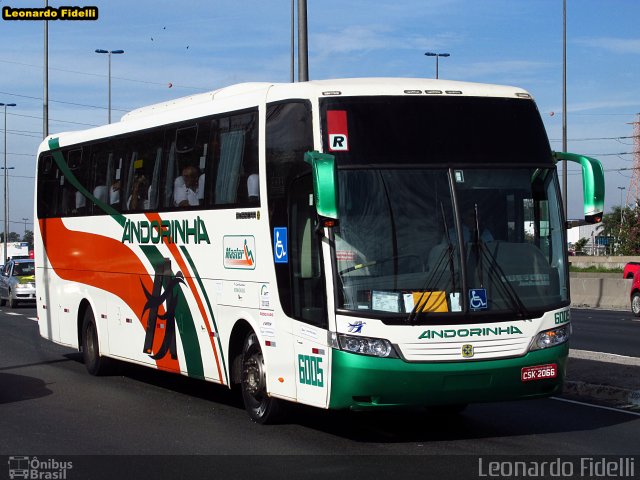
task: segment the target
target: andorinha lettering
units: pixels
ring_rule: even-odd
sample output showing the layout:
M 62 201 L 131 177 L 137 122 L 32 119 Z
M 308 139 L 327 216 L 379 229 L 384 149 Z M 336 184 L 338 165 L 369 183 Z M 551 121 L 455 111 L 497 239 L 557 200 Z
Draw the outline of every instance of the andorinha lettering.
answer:
M 417 338 L 420 339 L 451 338 L 458 337 L 487 336 L 493 336 L 522 334 L 521 330 L 515 326 L 509 326 L 505 327 L 494 327 L 472 328 L 453 329 L 441 330 L 426 330 Z
M 156 244 L 163 243 L 165 238 L 167 243 L 198 244 L 205 242 L 210 245 L 210 239 L 204 222 L 199 216 L 191 221 L 186 219 L 182 220 L 146 221 L 142 221 L 134 222 L 128 219 L 124 226 L 122 242 L 145 244 L 151 243 Z
M 48 6 L 43 8 L 13 8 L 5 5 L 2 9 L 2 18 L 5 20 L 98 20 L 98 8 L 94 6 L 81 7 L 63 6 L 57 8 Z

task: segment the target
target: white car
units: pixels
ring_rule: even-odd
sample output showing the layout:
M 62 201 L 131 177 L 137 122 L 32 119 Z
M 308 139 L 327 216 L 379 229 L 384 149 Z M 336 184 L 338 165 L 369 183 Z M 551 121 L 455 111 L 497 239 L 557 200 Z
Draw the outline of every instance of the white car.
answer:
M 17 259 L 15 260 L 10 260 L 2 269 L 0 277 L 0 306 L 4 306 L 8 302 L 10 308 L 15 308 L 19 302 L 35 302 L 36 298 L 35 279 L 35 265 L 33 259 Z

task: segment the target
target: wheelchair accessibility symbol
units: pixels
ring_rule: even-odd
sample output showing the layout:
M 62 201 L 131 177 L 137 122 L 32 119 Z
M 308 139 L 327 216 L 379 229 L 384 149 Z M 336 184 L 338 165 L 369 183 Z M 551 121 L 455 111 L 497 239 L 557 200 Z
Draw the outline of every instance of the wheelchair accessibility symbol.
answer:
M 487 296 L 486 289 L 471 289 L 469 292 L 469 305 L 472 310 L 482 310 L 488 308 Z
M 273 239 L 274 239 L 274 263 L 288 263 L 287 227 L 275 227 Z

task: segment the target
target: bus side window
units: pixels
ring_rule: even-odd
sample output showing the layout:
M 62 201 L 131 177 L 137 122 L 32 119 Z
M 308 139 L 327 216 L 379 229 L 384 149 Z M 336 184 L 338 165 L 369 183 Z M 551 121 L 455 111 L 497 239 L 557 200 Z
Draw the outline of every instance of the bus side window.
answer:
M 163 182 L 164 193 L 162 199 L 162 205 L 166 208 L 172 208 L 176 206 L 176 196 L 181 197 L 179 190 L 186 188 L 183 176 L 185 169 L 193 170 L 194 167 L 197 171 L 196 196 L 198 205 L 203 205 L 205 196 L 205 188 L 204 183 L 205 173 L 208 167 L 210 154 L 209 142 L 212 121 L 208 119 L 195 124 L 192 123 L 167 132 L 167 141 L 164 147 L 169 150 L 166 172 Z M 197 205 L 191 202 L 191 206 Z
M 85 215 L 87 210 L 87 199 L 81 191 L 67 179 L 65 179 L 63 198 L 64 204 L 64 214 L 74 216 Z M 78 183 L 82 186 L 86 188 L 87 184 L 88 171 L 88 162 L 83 161 L 83 149 L 78 148 L 69 150 L 65 154 L 67 165 Z
M 163 131 L 155 130 L 150 132 L 130 137 L 131 152 L 130 159 L 127 169 L 126 186 L 124 198 L 124 209 L 128 211 L 145 211 L 158 209 L 161 185 L 160 178 L 162 170 L 162 155 Z
M 48 218 L 56 216 L 58 212 L 59 201 L 58 198 L 61 191 L 59 187 L 59 177 L 60 173 L 51 155 L 45 154 L 40 157 L 38 171 L 39 169 L 38 182 L 38 196 L 37 200 L 38 214 L 38 218 Z
M 266 177 L 267 192 L 269 207 L 269 220 L 271 225 L 279 227 L 289 226 L 289 187 L 295 179 L 311 171 L 311 166 L 304 161 L 304 153 L 313 149 L 313 139 L 310 101 L 291 101 L 271 104 L 267 106 L 265 133 Z M 289 263 L 276 263 L 275 267 L 278 286 L 278 294 L 282 307 L 287 315 L 297 317 L 298 313 L 294 313 L 293 300 L 293 266 Z M 274 229 L 271 229 L 271 243 L 274 243 Z M 300 308 L 296 305 L 295 312 L 301 312 Z
M 258 134 L 257 113 L 253 112 L 218 119 L 218 145 L 215 181 L 214 200 L 215 205 L 225 205 L 241 207 L 255 205 L 257 198 L 249 199 L 249 177 L 258 173 Z M 255 193 L 255 187 L 252 193 Z
M 93 146 L 91 154 L 92 159 L 91 164 L 91 180 L 89 186 L 89 190 L 97 201 L 105 205 L 109 205 L 109 190 L 111 184 L 108 179 L 113 177 L 112 168 L 113 170 L 113 153 L 107 144 Z M 103 214 L 104 212 L 102 208 L 95 203 L 90 209 L 90 213 L 97 214 Z

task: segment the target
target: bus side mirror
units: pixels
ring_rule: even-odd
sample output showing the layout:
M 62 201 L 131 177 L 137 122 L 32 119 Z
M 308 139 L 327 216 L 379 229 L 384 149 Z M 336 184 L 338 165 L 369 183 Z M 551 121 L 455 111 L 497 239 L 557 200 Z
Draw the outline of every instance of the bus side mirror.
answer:
M 563 160 L 571 161 L 580 164 L 582 169 L 584 208 L 585 223 L 598 223 L 602 220 L 604 208 L 605 186 L 603 169 L 600 161 L 592 158 L 577 154 L 562 152 L 553 152 L 553 156 L 556 161 Z
M 317 212 L 319 216 L 336 220 L 338 219 L 337 183 L 337 172 L 335 162 L 335 158 L 333 155 L 321 153 L 316 151 L 310 151 L 305 153 L 304 160 L 312 166 L 312 170 L 314 193 L 314 200 Z

